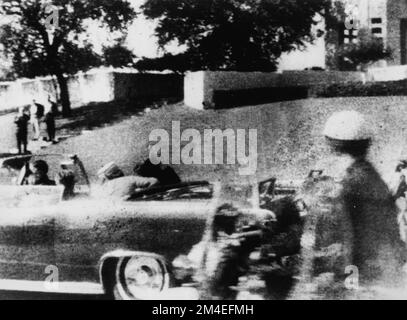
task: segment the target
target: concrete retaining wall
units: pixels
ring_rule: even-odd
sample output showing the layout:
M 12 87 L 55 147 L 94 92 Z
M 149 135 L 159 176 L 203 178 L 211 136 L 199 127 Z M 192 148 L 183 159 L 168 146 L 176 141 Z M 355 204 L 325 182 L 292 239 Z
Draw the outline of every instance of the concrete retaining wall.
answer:
M 370 68 L 367 73 L 367 80 L 370 81 L 381 81 L 379 82 L 388 81 L 397 81 L 405 79 L 407 79 L 407 67 L 406 65 L 402 65 L 400 66 L 391 66 L 383 68 Z
M 72 107 L 77 108 L 92 102 L 106 102 L 125 99 L 148 98 L 163 98 L 182 97 L 183 91 L 183 77 L 179 75 L 169 74 L 143 74 L 132 72 L 121 72 L 101 70 L 97 70 L 86 73 L 80 73 L 69 78 L 68 85 Z M 50 94 L 55 100 L 58 95 L 58 88 L 56 80 L 51 77 L 43 77 L 34 79 L 23 79 L 12 82 L 0 82 L 0 112 L 17 108 L 31 103 L 33 99 L 40 101 L 45 101 Z
M 284 71 L 281 75 L 281 79 L 279 85 L 284 87 L 289 86 L 314 86 L 324 84 L 324 85 L 329 84 L 347 83 L 351 82 L 362 83 L 366 82 L 365 73 L 361 72 L 355 72 L 333 71 Z
M 183 97 L 183 83 L 184 81 L 183 76 L 174 74 L 141 74 L 113 73 L 114 93 L 115 100 L 125 99 L 150 98 Z
M 186 105 L 196 109 L 211 108 L 215 108 L 214 99 L 216 92 L 221 91 L 235 91 L 244 90 L 289 87 L 305 87 L 330 84 L 339 83 L 347 83 L 352 82 L 363 83 L 367 80 L 364 72 L 312 71 L 286 71 L 282 73 L 244 72 L 225 72 L 200 71 L 186 74 L 184 85 L 184 97 Z

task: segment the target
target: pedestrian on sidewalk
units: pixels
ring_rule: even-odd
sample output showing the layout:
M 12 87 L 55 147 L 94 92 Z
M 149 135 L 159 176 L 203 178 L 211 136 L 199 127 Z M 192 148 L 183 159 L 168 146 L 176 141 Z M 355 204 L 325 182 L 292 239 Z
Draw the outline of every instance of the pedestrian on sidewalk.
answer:
M 30 118 L 25 109 L 25 108 L 21 107 L 18 111 L 18 115 L 15 117 L 16 131 L 16 135 L 18 154 L 24 154 L 28 153 L 27 147 L 28 125 Z

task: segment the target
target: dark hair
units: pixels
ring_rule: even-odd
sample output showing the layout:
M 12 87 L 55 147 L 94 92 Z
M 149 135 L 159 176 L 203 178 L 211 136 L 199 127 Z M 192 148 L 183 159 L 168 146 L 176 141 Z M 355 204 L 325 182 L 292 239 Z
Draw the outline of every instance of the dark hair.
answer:
M 33 167 L 42 172 L 46 174 L 48 173 L 49 169 L 49 167 L 47 163 L 43 160 L 38 160 L 33 163 Z
M 241 215 L 240 211 L 234 206 L 230 204 L 224 204 L 217 208 L 213 221 L 213 238 L 216 239 L 219 231 L 225 232 L 226 234 L 230 235 L 236 232 L 237 223 Z
M 151 159 L 147 159 L 144 163 L 137 163 L 133 170 L 134 174 L 135 174 L 142 177 L 152 177 L 154 174 L 155 170 L 157 167 L 157 165 L 153 165 L 150 160 Z
M 70 170 L 64 170 L 58 173 L 58 179 L 59 183 L 67 187 L 71 187 L 75 185 L 75 177 L 74 173 Z

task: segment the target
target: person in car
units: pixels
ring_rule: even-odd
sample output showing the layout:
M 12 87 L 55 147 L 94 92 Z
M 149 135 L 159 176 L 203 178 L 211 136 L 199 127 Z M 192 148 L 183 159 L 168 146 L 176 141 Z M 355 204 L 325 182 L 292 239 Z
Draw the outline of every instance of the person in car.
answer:
M 30 165 L 30 169 L 31 173 L 28 177 L 27 180 L 27 184 L 30 185 L 54 186 L 56 185 L 55 181 L 49 179 L 48 175 L 49 167 L 47 163 L 43 160 L 38 160 L 36 161 Z
M 209 300 L 228 300 L 236 298 L 238 292 L 232 288 L 238 285 L 240 277 L 247 273 L 248 260 L 251 253 L 257 245 L 250 238 L 242 238 L 236 237 L 242 226 L 242 222 L 243 214 L 233 204 L 224 204 L 217 208 L 214 216 L 208 225 L 201 241 L 193 247 L 187 256 L 182 255 L 177 257 L 173 262 L 174 271 L 176 278 L 183 277 L 187 279 L 190 277 L 198 284 L 198 288 L 200 299 Z
M 144 163 L 136 165 L 134 169 L 134 173 L 139 176 L 144 177 L 153 178 L 157 179 L 162 186 L 175 185 L 181 183 L 181 179 L 177 174 L 172 167 L 160 164 L 156 165 L 151 162 L 148 158 Z
M 123 172 L 114 162 L 110 162 L 104 166 L 99 170 L 97 174 L 99 183 L 101 185 L 108 181 L 123 177 L 125 176 Z
M 132 176 L 125 176 L 123 172 L 116 164 L 112 162 L 105 166 L 98 172 L 98 176 L 100 183 L 100 187 L 98 192 L 97 192 L 99 196 L 125 200 L 137 192 L 150 188 L 159 184 L 159 182 L 156 178 L 152 178 L 144 177 L 136 175 Z
M 64 169 L 56 175 L 56 180 L 60 186 L 61 184 L 64 188 L 64 189 L 62 197 L 63 200 L 67 200 L 72 199 L 75 195 L 74 188 L 75 190 L 75 184 L 76 182 L 74 173 L 70 170 Z

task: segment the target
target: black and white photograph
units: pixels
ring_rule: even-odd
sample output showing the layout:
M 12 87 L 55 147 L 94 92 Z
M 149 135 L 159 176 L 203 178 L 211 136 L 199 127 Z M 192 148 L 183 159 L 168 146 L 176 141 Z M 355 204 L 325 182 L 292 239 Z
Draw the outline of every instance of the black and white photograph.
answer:
M 146 312 L 159 318 L 220 315 L 230 318 L 258 314 L 257 301 L 308 300 L 407 300 L 407 0 L 0 0 L 0 300 L 132 300 L 153 302 Z

